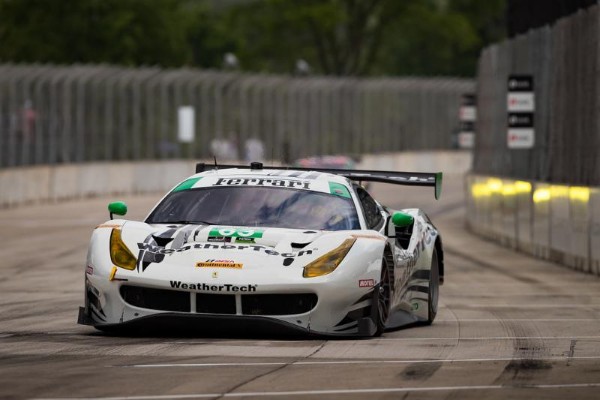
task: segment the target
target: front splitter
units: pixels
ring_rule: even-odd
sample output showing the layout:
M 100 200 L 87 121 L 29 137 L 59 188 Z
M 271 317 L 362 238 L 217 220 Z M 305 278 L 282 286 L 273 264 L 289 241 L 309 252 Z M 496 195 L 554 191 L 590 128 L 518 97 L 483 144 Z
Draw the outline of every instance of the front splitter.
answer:
M 112 335 L 188 337 L 193 336 L 224 337 L 236 338 L 254 336 L 283 336 L 288 337 L 292 336 L 333 337 L 361 337 L 373 335 L 368 328 L 361 334 L 347 334 L 318 332 L 283 321 L 261 316 L 223 315 L 175 313 L 159 313 L 141 317 L 121 323 L 109 324 L 98 324 L 92 321 L 85 313 L 85 309 L 80 306 L 78 323 L 93 326 L 99 330 Z

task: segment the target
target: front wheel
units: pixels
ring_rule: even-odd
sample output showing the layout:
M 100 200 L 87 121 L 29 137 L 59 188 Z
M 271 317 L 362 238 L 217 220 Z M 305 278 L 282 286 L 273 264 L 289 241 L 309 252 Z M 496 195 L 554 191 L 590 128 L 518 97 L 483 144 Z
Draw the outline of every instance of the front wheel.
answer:
M 426 324 L 432 324 L 437 314 L 438 309 L 439 289 L 439 265 L 437 253 L 437 249 L 434 247 L 432 255 L 428 296 L 428 319 Z
M 384 332 L 389 314 L 391 290 L 391 279 L 388 264 L 385 256 L 382 261 L 381 278 L 377 289 L 378 291 L 374 297 L 377 302 L 376 323 L 376 330 L 373 336 L 381 336 Z

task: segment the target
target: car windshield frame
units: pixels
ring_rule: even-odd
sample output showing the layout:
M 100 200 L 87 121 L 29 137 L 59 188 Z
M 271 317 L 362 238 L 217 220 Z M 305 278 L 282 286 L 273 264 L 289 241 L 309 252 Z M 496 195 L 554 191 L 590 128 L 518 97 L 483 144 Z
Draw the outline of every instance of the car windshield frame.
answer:
M 149 224 L 186 224 L 257 227 L 314 230 L 361 230 L 359 211 L 351 195 L 347 197 L 313 190 L 277 187 L 237 186 L 212 186 L 189 189 L 181 191 L 172 191 L 157 204 L 145 220 Z

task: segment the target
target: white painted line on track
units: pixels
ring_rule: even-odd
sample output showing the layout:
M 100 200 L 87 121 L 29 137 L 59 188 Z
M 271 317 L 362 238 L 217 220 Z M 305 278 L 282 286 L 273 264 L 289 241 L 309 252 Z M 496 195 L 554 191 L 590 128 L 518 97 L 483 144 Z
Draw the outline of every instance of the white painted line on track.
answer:
M 539 336 L 508 336 L 504 337 L 432 337 L 398 338 L 380 338 L 379 341 L 413 341 L 442 340 L 476 341 L 495 340 L 536 340 L 534 339 L 543 340 L 589 340 L 600 339 L 600 336 L 560 336 L 562 337 L 550 336 L 543 337 Z
M 600 340 L 600 336 L 506 336 L 502 337 L 417 337 L 395 338 L 384 338 L 372 339 L 375 341 L 427 341 L 429 340 L 436 341 L 450 340 L 448 341 L 467 341 L 506 340 L 567 340 Z M 245 340 L 237 341 L 227 341 L 218 340 L 214 341 L 174 341 L 162 342 L 167 344 L 192 345 L 205 344 L 231 346 L 253 345 L 255 347 L 263 347 L 265 343 Z M 316 347 L 321 344 L 308 341 L 293 341 L 293 343 L 302 343 L 307 345 L 303 347 Z M 365 341 L 359 340 L 353 341 L 351 340 L 345 340 L 344 343 L 361 343 Z
M 476 318 L 462 318 L 458 319 L 436 319 L 435 322 L 500 322 L 504 321 L 513 322 L 523 321 L 536 322 L 600 322 L 600 318 L 537 318 L 539 319 L 533 318 L 484 318 L 480 319 Z
M 117 367 L 126 368 L 170 368 L 174 367 L 187 368 L 228 367 L 268 366 L 284 366 L 282 365 L 297 366 L 332 365 L 348 365 L 371 364 L 404 364 L 427 363 L 456 363 L 483 362 L 512 361 L 554 361 L 577 360 L 600 360 L 600 356 L 575 356 L 573 357 L 562 356 L 558 357 L 521 358 L 517 357 L 481 358 L 461 359 L 421 359 L 399 360 L 348 360 L 326 361 L 309 361 L 287 362 L 263 362 L 219 363 L 172 363 L 150 364 L 116 365 L 105 365 L 111 368 Z
M 513 386 L 509 385 L 490 385 L 456 386 L 420 387 L 374 388 L 356 389 L 305 390 L 299 391 L 246 392 L 220 393 L 205 393 L 170 395 L 126 396 L 102 397 L 79 397 L 57 398 L 39 398 L 35 400 L 155 400 L 178 399 L 208 398 L 225 397 L 233 398 L 238 397 L 257 397 L 310 395 L 315 396 L 349 394 L 388 393 L 423 392 L 434 391 L 459 391 L 482 390 L 537 389 L 567 389 L 600 387 L 600 383 L 582 383 L 578 384 L 537 384 Z
M 588 304 L 583 304 L 579 303 L 575 304 L 510 304 L 475 304 L 453 303 L 445 304 L 445 306 L 451 309 L 458 307 L 471 308 L 491 308 L 495 309 L 500 308 L 514 308 L 519 310 L 539 308 L 550 308 L 554 309 L 561 308 L 591 308 L 600 307 L 600 303 Z

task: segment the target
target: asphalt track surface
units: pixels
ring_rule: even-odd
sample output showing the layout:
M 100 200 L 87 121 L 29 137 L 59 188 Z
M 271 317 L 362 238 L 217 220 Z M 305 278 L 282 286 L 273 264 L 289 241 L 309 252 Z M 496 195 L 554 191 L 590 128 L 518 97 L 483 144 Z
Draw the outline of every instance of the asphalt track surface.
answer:
M 461 177 L 446 177 L 442 200 L 434 202 L 432 190 L 377 186 L 372 191 L 389 206 L 409 207 L 418 204 L 428 212 L 443 234 L 446 253 L 446 284 L 441 288 L 440 311 L 434 325 L 386 332 L 380 339 L 336 340 L 244 336 L 244 332 L 233 332 L 226 337 L 111 337 L 76 323 L 77 309 L 83 302 L 83 279 L 86 248 L 92 229 L 107 218 L 106 205 L 109 199 L 94 199 L 0 211 L 0 398 L 197 399 L 239 398 L 250 399 L 294 398 L 305 399 L 600 399 L 600 279 L 515 253 L 472 235 L 464 229 Z M 130 218 L 142 218 L 159 196 L 129 197 Z

